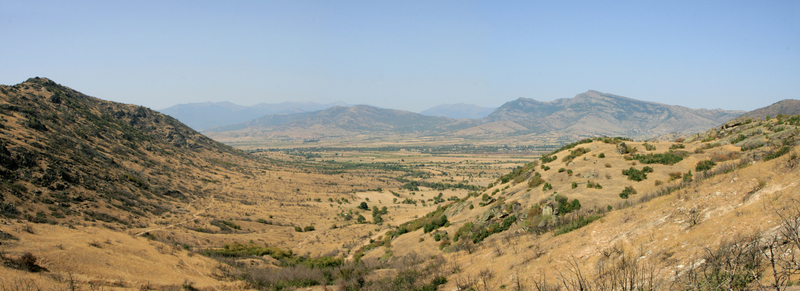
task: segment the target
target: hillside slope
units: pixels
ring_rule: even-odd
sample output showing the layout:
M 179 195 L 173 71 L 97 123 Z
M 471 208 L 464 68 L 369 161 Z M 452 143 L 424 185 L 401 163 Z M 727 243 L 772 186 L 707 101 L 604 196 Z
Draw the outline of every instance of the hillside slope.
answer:
M 225 156 L 243 156 L 242 152 L 230 148 L 203 136 L 172 118 L 144 107 L 114 103 L 87 96 L 45 78 L 34 78 L 17 85 L 0 87 L 0 116 L 2 120 L 0 143 L 0 173 L 3 177 L 3 200 L 6 205 L 16 205 L 21 209 L 18 215 L 32 221 L 52 221 L 88 219 L 131 225 L 148 222 L 147 216 L 156 216 L 171 210 L 170 203 L 190 200 L 204 195 L 197 188 L 200 179 L 185 179 L 190 173 L 199 172 L 200 167 L 213 167 L 211 160 Z M 121 209 L 126 215 L 114 213 Z
M 765 107 L 754 110 L 741 115 L 741 118 L 746 118 L 763 119 L 767 116 L 774 117 L 780 115 L 795 115 L 800 114 L 800 100 L 789 99 L 785 99 Z
M 764 288 L 783 290 L 798 280 L 793 253 L 800 251 L 800 237 L 796 231 L 800 224 L 800 159 L 796 136 L 800 130 L 800 115 L 791 118 L 748 123 L 725 129 L 717 128 L 691 142 L 641 143 L 608 138 L 590 139 L 571 144 L 500 178 L 486 189 L 410 223 L 401 224 L 396 231 L 384 235 L 383 240 L 362 249 L 363 258 L 376 259 L 391 251 L 393 256 L 443 256 L 444 263 L 434 270 L 446 278 L 445 290 L 492 290 L 512 287 L 516 290 L 669 290 L 758 290 Z

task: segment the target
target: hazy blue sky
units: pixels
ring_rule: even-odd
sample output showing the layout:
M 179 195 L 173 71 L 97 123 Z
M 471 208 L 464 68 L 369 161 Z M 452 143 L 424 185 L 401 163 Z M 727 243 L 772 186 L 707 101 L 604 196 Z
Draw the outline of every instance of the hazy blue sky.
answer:
M 468 103 L 494 107 L 522 96 L 544 101 L 571 97 L 591 89 L 638 99 L 690 107 L 750 110 L 789 98 L 800 100 L 800 1 L 344 1 L 4 1 L 0 6 L 0 84 L 15 84 L 35 76 L 45 77 L 95 97 L 160 109 L 181 103 L 228 101 L 244 105 L 290 101 L 346 102 L 417 111 L 444 103 Z

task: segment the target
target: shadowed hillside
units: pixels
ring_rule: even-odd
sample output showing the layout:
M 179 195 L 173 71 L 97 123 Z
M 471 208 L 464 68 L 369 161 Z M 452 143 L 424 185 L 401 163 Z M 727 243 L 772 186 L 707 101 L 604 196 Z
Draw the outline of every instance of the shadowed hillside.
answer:
M 170 202 L 193 199 L 204 194 L 197 187 L 203 176 L 187 179 L 193 171 L 202 167 L 215 167 L 214 160 L 243 155 L 242 153 L 203 136 L 172 118 L 144 107 L 115 103 L 93 98 L 44 78 L 32 78 L 20 84 L 0 87 L 0 115 L 2 122 L 0 141 L 0 174 L 5 179 L 2 185 L 5 205 L 16 205 L 5 210 L 23 218 L 36 222 L 86 219 L 134 225 L 150 216 L 156 216 L 171 210 Z

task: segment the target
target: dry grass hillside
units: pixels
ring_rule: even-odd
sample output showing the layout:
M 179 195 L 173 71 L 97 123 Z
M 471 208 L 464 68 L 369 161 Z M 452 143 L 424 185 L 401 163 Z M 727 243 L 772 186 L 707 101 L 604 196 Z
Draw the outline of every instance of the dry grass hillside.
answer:
M 457 146 L 371 153 L 344 148 L 242 152 L 210 140 L 169 117 L 142 107 L 112 103 L 89 97 L 45 79 L 36 78 L 17 85 L 0 87 L 0 199 L 0 261 L 0 290 L 250 290 L 498 290 L 785 290 L 800 281 L 796 252 L 800 251 L 800 220 L 797 135 L 800 116 L 777 116 L 769 120 L 743 119 L 681 140 L 645 141 L 603 137 L 577 141 L 536 159 L 523 153 L 531 148 Z
M 24 280 L 21 270 L 36 271 L 47 270 L 56 284 L 69 274 L 77 283 L 108 287 L 179 286 L 186 280 L 200 286 L 228 286 L 226 274 L 217 275 L 220 263 L 205 256 L 192 256 L 194 276 L 177 267 L 190 261 L 182 257 L 233 243 L 246 243 L 251 240 L 281 247 L 301 255 L 335 253 L 344 246 L 360 244 L 376 226 L 358 224 L 341 216 L 353 208 L 358 192 L 385 187 L 389 184 L 371 175 L 398 176 L 392 169 L 327 169 L 299 167 L 289 156 L 278 154 L 256 157 L 212 141 L 169 117 L 142 107 L 109 102 L 87 96 L 46 79 L 35 78 L 17 85 L 0 87 L 0 174 L 3 178 L 0 188 L 3 233 L 0 250 L 6 259 L 3 278 Z M 19 260 L 29 251 L 37 259 L 20 265 Z M 417 211 L 428 212 L 431 208 L 419 207 Z M 313 225 L 318 231 L 304 231 Z M 137 265 L 127 261 L 150 262 Z

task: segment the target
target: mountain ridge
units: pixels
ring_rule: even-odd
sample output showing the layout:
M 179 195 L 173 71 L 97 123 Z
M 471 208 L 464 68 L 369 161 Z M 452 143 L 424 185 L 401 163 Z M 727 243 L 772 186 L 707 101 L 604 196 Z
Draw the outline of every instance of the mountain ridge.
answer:
M 495 110 L 497 108 L 484 107 L 471 104 L 457 103 L 455 104 L 443 104 L 418 112 L 421 114 L 429 116 L 440 116 L 458 119 L 480 119 L 485 117 Z
M 313 102 L 293 102 L 271 103 L 260 103 L 249 106 L 238 105 L 227 101 L 221 102 L 204 102 L 198 103 L 178 104 L 158 111 L 174 117 L 194 129 L 199 131 L 217 127 L 227 126 L 249 121 L 255 119 L 268 115 L 275 114 L 295 114 L 323 110 L 335 106 L 346 106 L 350 104 L 338 101 L 324 104 Z
M 260 121 L 253 120 L 233 126 L 206 131 L 211 137 L 227 141 L 238 134 L 219 134 L 228 131 L 246 131 L 251 139 L 254 135 L 267 136 L 292 136 L 294 131 L 300 137 L 340 136 L 379 132 L 401 134 L 439 134 L 451 136 L 507 136 L 556 135 L 570 137 L 595 136 L 630 136 L 636 138 L 648 138 L 672 132 L 685 133 L 694 133 L 719 125 L 740 115 L 742 111 L 698 109 L 645 101 L 591 90 L 571 98 L 563 98 L 545 102 L 523 97 L 507 102 L 482 119 L 425 119 L 424 115 L 400 110 L 384 111 L 385 117 L 375 113 L 371 106 L 363 106 L 358 110 L 329 109 L 295 118 L 290 115 L 265 117 Z M 355 120 L 360 120 L 379 127 L 373 128 L 345 125 Z M 407 118 L 402 123 L 398 118 Z M 337 116 L 341 121 L 330 117 Z M 392 122 L 394 126 L 385 126 Z M 425 124 L 419 124 L 423 119 Z
M 740 118 L 750 118 L 763 119 L 767 116 L 774 117 L 778 115 L 795 115 L 800 114 L 800 100 L 790 99 L 785 99 L 772 104 L 746 113 L 740 116 Z

